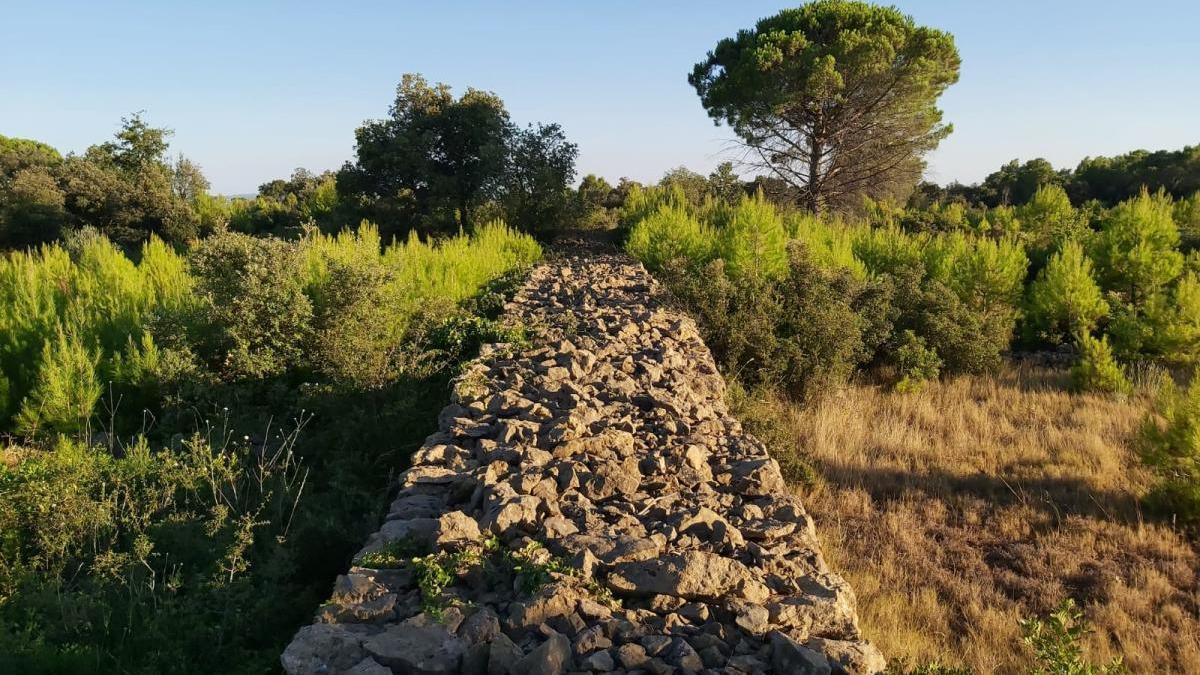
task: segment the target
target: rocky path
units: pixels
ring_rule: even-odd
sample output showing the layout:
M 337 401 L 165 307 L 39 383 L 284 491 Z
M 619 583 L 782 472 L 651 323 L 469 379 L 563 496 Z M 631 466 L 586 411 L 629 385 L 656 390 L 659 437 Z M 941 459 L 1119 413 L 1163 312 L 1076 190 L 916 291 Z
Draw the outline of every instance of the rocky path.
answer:
M 386 521 L 359 555 L 311 626 L 301 629 L 281 658 L 291 675 L 483 674 L 508 675 L 579 673 L 669 674 L 862 673 L 882 671 L 884 659 L 859 636 L 852 591 L 822 560 L 812 521 L 784 484 L 777 465 L 760 442 L 744 432 L 723 403 L 724 384 L 692 321 L 663 305 L 656 282 L 636 262 L 580 244 L 538 267 L 508 307 L 507 317 L 532 331 L 535 347 L 521 351 L 501 345 L 488 346 L 455 385 L 454 402 L 439 415 L 440 428 L 415 455 Z

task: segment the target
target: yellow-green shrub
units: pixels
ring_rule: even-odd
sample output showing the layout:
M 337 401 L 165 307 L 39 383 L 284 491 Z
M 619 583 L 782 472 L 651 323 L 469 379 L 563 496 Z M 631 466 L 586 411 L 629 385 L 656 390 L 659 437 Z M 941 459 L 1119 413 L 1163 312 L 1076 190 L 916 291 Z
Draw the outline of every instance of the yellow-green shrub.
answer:
M 728 271 L 732 276 L 765 279 L 778 279 L 786 274 L 788 266 L 787 233 L 773 206 L 760 193 L 752 197 L 744 197 L 728 216 L 728 221 L 719 231 L 719 256 L 725 260 Z
M 659 270 L 672 261 L 682 260 L 693 266 L 701 266 L 715 257 L 717 250 L 717 233 L 710 227 L 698 221 L 681 206 L 663 204 L 643 220 L 638 221 L 630 233 L 626 245 L 627 250 L 652 270 Z

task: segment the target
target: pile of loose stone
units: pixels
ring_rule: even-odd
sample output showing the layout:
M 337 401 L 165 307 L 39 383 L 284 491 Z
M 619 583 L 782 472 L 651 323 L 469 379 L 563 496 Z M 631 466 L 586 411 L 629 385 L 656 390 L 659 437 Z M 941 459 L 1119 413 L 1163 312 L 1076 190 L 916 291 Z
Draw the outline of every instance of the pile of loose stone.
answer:
M 318 613 L 317 622 L 300 630 L 282 656 L 283 668 L 292 675 L 484 674 L 503 675 L 578 673 L 668 674 L 871 673 L 884 669 L 884 659 L 859 634 L 851 589 L 824 564 L 810 518 L 789 491 L 762 443 L 744 432 L 724 404 L 724 383 L 692 320 L 666 307 L 654 279 L 628 257 L 580 246 L 539 266 L 506 309 L 506 317 L 532 331 L 537 346 L 523 351 L 491 344 L 457 381 L 452 403 L 439 415 L 440 426 L 413 458 L 386 521 L 336 583 L 331 600 Z M 386 554 L 424 549 L 441 555 L 466 551 L 447 588 L 436 598 L 423 597 L 412 558 Z M 538 589 L 496 572 L 504 552 L 525 551 L 553 560 Z

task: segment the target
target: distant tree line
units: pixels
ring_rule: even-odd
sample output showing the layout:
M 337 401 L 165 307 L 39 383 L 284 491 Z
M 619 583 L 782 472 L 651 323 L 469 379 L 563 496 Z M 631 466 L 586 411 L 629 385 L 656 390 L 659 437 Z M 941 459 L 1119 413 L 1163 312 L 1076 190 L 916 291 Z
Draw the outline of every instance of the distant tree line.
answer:
M 356 157 L 337 170 L 318 173 L 299 168 L 288 178 L 264 182 L 253 199 L 210 194 L 210 184 L 198 165 L 184 157 L 168 155 L 171 130 L 150 125 L 139 113 L 124 119 L 114 139 L 65 156 L 53 147 L 37 141 L 0 136 L 0 248 L 23 248 L 53 241 L 78 228 L 91 227 L 131 252 L 153 235 L 178 245 L 224 230 L 295 237 L 305 225 L 332 232 L 367 219 L 377 223 L 386 240 L 415 231 L 424 234 L 452 234 L 498 218 L 522 230 L 543 235 L 573 224 L 582 212 L 574 184 L 578 150 L 557 123 L 517 126 L 498 95 L 472 88 L 456 98 L 446 84 L 430 84 L 419 75 L 404 75 L 386 119 L 366 121 L 356 132 Z
M 1175 199 L 1183 199 L 1200 191 L 1200 144 L 1175 150 L 1137 150 L 1111 157 L 1086 157 L 1073 169 L 1055 169 L 1049 161 L 1039 158 L 1021 162 L 1015 159 L 988 175 L 981 183 L 970 185 L 951 183 L 943 187 L 929 183 L 922 184 L 914 196 L 925 203 L 958 201 L 990 207 L 1026 204 L 1040 188 L 1051 185 L 1063 188 L 1073 204 L 1080 207 L 1092 201 L 1107 208 L 1137 196 L 1144 187 L 1151 192 L 1163 191 Z

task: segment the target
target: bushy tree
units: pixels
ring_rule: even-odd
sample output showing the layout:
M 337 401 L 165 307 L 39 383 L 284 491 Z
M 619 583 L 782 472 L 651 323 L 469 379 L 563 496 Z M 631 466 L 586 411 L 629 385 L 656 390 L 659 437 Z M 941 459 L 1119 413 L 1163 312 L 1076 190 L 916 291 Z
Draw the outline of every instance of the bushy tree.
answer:
M 666 172 L 658 183 L 658 187 L 670 191 L 675 191 L 683 196 L 686 204 L 693 208 L 698 208 L 712 195 L 710 182 L 702 175 L 691 170 L 684 166 L 679 166 Z
M 1108 305 L 1095 279 L 1092 263 L 1078 242 L 1072 240 L 1064 243 L 1029 287 L 1027 303 L 1027 327 L 1039 338 L 1056 345 L 1071 335 L 1091 332 L 1108 311 Z
M 862 195 L 881 196 L 909 192 L 921 176 L 923 156 L 951 132 L 935 102 L 941 93 L 958 79 L 960 60 L 951 35 L 919 25 L 895 8 L 843 0 L 817 0 L 760 20 L 755 27 L 721 41 L 688 77 L 713 121 L 728 123 L 743 142 L 748 162 L 769 172 L 798 191 L 802 203 L 813 211 L 856 205 Z
M 511 123 L 503 102 L 496 94 L 471 88 L 456 99 L 446 84 L 431 85 L 418 74 L 404 74 L 387 119 L 366 121 L 356 132 L 356 161 L 346 163 L 338 174 L 338 192 L 366 201 L 379 222 L 421 223 L 429 230 L 452 231 L 459 226 L 470 226 L 473 213 L 481 204 L 497 195 L 505 167 Z
M 62 162 L 62 156 L 54 147 L 34 140 L 14 138 L 0 135 L 0 188 L 4 187 L 17 173 L 29 169 L 45 169 L 52 170 Z
M 1163 193 L 1151 194 L 1143 190 L 1140 195 L 1117 205 L 1104 217 L 1101 230 L 1093 245 L 1093 256 L 1097 264 L 1103 286 L 1107 289 L 1121 294 L 1129 303 L 1136 305 L 1165 286 L 1179 275 L 1183 267 L 1183 256 L 1177 249 L 1179 242 L 1179 231 L 1173 219 L 1171 199 Z
M 1112 157 L 1089 157 L 1082 160 L 1071 175 L 1067 187 L 1074 200 L 1079 204 L 1093 199 L 1107 206 L 1136 197 L 1144 187 L 1152 191 L 1163 190 L 1175 198 L 1181 198 L 1200 190 L 1200 144 L 1174 150 L 1160 150 L 1156 151 L 1138 150 Z
M 508 222 L 526 231 L 544 234 L 563 228 L 570 217 L 570 204 L 569 184 L 574 180 L 578 146 L 568 141 L 561 127 L 556 124 L 532 126 L 515 132 L 512 139 L 503 187 L 503 203 Z
M 507 219 L 524 227 L 548 228 L 561 225 L 569 202 L 565 191 L 575 174 L 576 145 L 569 143 L 557 124 L 537 125 L 521 130 L 512 123 L 502 100 L 494 93 L 470 88 L 456 99 L 446 84 L 431 85 L 420 75 L 404 74 L 387 119 L 366 121 L 356 132 L 356 161 L 346 163 L 337 174 L 337 193 L 377 223 L 391 224 L 385 235 L 401 234 L 408 229 L 446 233 L 469 228 L 496 215 L 496 203 L 511 210 Z
M 196 279 L 197 313 L 187 319 L 197 353 L 213 371 L 230 380 L 276 376 L 298 363 L 311 325 L 312 306 L 301 285 L 298 256 L 294 246 L 277 239 L 257 238 L 237 233 L 225 233 L 202 240 L 190 253 L 191 267 Z M 163 335 L 166 340 L 178 340 L 177 336 Z
M 1183 365 L 1194 364 L 1200 357 L 1200 283 L 1195 272 L 1186 272 L 1169 287 L 1153 294 L 1137 307 L 1127 307 L 1111 330 L 1119 352 L 1129 357 L 1148 356 L 1165 362 Z
M 1063 173 L 1055 170 L 1049 162 L 1041 157 L 1022 163 L 1014 159 L 986 177 L 973 196 L 989 207 L 997 207 L 1003 205 L 1021 205 L 1030 201 L 1040 189 L 1046 186 L 1060 186 L 1065 179 Z
M 709 191 L 716 199 L 730 203 L 737 203 L 746 193 L 741 180 L 734 170 L 732 162 L 727 161 L 719 164 L 715 170 L 708 176 Z
M 95 227 L 111 239 L 127 247 L 137 246 L 154 234 L 173 242 L 184 242 L 199 235 L 199 219 L 190 202 L 208 186 L 195 163 L 186 160 L 171 164 L 166 154 L 171 130 L 150 126 L 138 113 L 124 120 L 114 140 L 90 147 L 83 155 L 68 156 L 58 169 L 57 176 L 65 198 L 65 206 L 74 221 Z
M 55 240 L 60 236 L 63 227 L 68 221 L 65 205 L 65 196 L 56 179 L 46 167 L 24 168 L 14 174 L 0 189 L 0 246 L 23 248 Z

